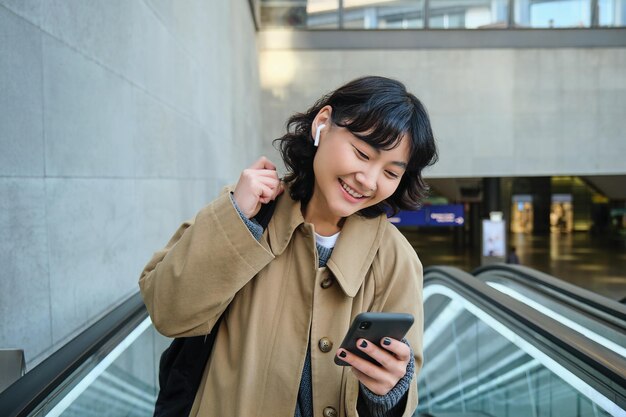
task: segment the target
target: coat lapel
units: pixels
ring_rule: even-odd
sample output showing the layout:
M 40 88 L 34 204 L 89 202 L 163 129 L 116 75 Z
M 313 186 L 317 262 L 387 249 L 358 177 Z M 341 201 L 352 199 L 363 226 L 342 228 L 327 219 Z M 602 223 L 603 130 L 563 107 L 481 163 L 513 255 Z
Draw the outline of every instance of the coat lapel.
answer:
M 384 216 L 369 219 L 355 214 L 346 219 L 345 223 L 327 266 L 334 275 L 344 292 L 350 297 L 354 297 L 358 291 L 379 247 L 385 228 L 387 220 Z M 289 243 L 296 228 L 304 223 L 300 203 L 291 199 L 287 191 L 278 200 L 273 217 L 268 226 L 268 242 L 272 252 L 276 256 L 282 254 Z
M 286 189 L 284 194 L 278 198 L 273 216 L 268 226 L 268 242 L 272 252 L 276 256 L 281 255 L 288 245 L 296 228 L 305 222 L 300 209 L 301 205 L 300 202 L 292 200 Z
M 347 218 L 331 257 L 327 265 L 336 278 L 345 293 L 350 297 L 354 297 L 360 288 L 378 250 L 385 228 L 386 218 L 382 215 L 371 220 L 355 214 Z

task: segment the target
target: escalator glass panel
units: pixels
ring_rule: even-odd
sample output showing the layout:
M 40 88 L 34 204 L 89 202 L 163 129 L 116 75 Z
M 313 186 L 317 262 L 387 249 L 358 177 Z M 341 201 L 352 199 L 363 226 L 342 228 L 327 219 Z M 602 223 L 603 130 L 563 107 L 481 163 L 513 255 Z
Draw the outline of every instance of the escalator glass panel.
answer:
M 151 324 L 150 319 L 147 318 L 138 326 L 120 343 L 115 346 L 104 346 L 102 351 L 94 355 L 69 378 L 35 411 L 28 417 L 85 417 L 106 416 L 149 417 L 153 415 L 157 391 L 157 361 L 163 346 L 167 344 L 167 339 L 159 335 Z
M 564 368 L 558 363 L 483 311 L 448 288 L 440 285 L 429 285 L 424 289 L 425 301 L 424 366 L 419 376 L 419 405 L 416 415 L 426 415 L 452 417 L 461 416 L 540 417 L 545 416 L 571 417 L 626 415 L 623 410 Z

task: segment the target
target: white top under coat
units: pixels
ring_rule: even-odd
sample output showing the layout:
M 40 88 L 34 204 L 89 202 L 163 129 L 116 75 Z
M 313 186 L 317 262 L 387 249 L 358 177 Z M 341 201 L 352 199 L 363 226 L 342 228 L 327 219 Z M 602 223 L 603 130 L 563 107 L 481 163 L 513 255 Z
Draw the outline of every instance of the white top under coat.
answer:
M 329 236 L 322 236 L 317 233 L 315 233 L 315 239 L 317 244 L 323 247 L 330 249 L 334 248 L 334 247 L 341 232 L 337 232 L 336 234 Z

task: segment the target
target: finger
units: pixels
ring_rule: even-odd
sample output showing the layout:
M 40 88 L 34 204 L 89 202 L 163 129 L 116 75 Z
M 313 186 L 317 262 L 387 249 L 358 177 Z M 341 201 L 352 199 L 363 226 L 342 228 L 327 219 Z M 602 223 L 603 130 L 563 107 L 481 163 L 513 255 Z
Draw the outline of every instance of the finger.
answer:
M 272 186 L 273 193 L 271 197 L 270 196 L 270 200 L 274 200 L 280 195 L 284 192 L 284 184 L 283 186 L 282 181 L 279 180 L 277 184 L 274 186 Z
M 405 343 L 389 337 L 385 337 L 380 341 L 380 345 L 386 350 L 390 352 L 397 358 L 408 363 L 410 359 L 411 353 L 410 347 Z
M 279 186 L 281 181 L 277 178 L 271 177 L 257 177 L 253 180 L 258 182 L 269 187 L 273 190 Z
M 255 188 L 259 182 L 260 183 L 268 186 L 274 190 L 279 186 L 280 180 L 276 171 L 266 170 L 261 170 L 247 169 L 242 172 L 240 182 L 249 184 L 250 187 Z
M 268 159 L 264 156 L 262 156 L 250 166 L 250 168 L 255 169 L 267 169 L 276 170 L 276 166 Z
M 281 194 L 284 190 L 284 184 L 282 180 L 275 171 L 265 171 L 261 176 L 257 176 L 255 179 L 271 187 L 274 191 L 273 199 L 274 198 Z
M 267 169 L 255 169 L 249 168 L 249 169 L 253 175 L 254 173 L 256 176 L 260 176 L 272 178 L 279 179 L 277 170 Z
M 384 368 L 384 370 L 398 380 L 406 374 L 406 369 L 409 359 L 404 360 L 400 359 L 394 354 L 364 339 L 357 340 L 357 347 L 362 351 L 375 360 Z
M 382 367 L 375 365 L 368 361 L 341 348 L 338 352 L 338 356 L 352 367 L 352 371 L 359 380 L 369 389 L 378 395 L 383 395 L 390 391 L 397 383 L 399 379 L 388 372 Z M 345 352 L 345 356 L 342 356 L 342 352 Z
M 268 178 L 276 181 L 280 180 L 276 171 L 271 170 L 259 169 L 248 168 L 242 171 L 241 177 L 249 181 L 253 181 L 259 178 Z
M 280 181 L 278 187 L 276 187 L 275 193 L 273 199 L 275 199 L 284 192 L 284 185 L 282 181 Z
M 257 194 L 259 198 L 259 202 L 263 204 L 267 204 L 271 199 L 274 193 L 274 192 L 273 188 L 264 184 L 260 183 L 259 184 L 258 190 L 261 191 Z
M 272 188 L 273 189 L 278 186 L 280 181 L 275 173 L 273 176 L 267 176 L 259 175 L 257 170 L 247 169 L 242 172 L 240 180 L 237 185 L 242 184 L 248 184 L 244 187 L 246 187 L 252 191 L 257 195 L 260 195 L 259 190 L 259 185 L 264 185 Z
M 262 188 L 261 189 L 262 193 L 258 195 L 261 202 L 265 204 L 272 200 L 276 198 L 276 197 L 280 192 L 281 182 L 278 180 L 267 178 L 260 178 L 256 180 Z
M 382 378 L 382 372 L 384 372 L 384 368 L 376 365 L 371 362 L 356 355 L 344 349 L 339 349 L 337 354 L 343 361 L 347 363 L 352 367 L 367 375 L 371 378 Z
M 258 172 L 263 170 L 246 169 L 242 172 L 241 177 L 234 191 L 234 198 L 239 208 L 246 217 L 250 218 L 257 214 L 261 204 L 266 204 L 274 198 L 277 192 L 276 189 L 280 186 L 280 182 L 275 171 L 267 171 L 267 173 L 271 172 L 273 176 L 268 176 L 258 175 Z
M 269 202 L 275 193 L 279 184 L 279 180 L 275 171 L 267 171 L 273 173 L 273 178 L 269 176 L 258 175 L 258 170 L 250 169 L 245 169 L 241 174 L 240 178 L 233 192 L 234 201 L 242 212 L 247 218 L 251 218 L 257 214 L 261 204 Z
M 360 339 L 356 341 L 358 349 L 364 352 L 375 360 L 388 370 L 396 374 L 398 373 L 404 363 L 401 361 L 391 353 L 380 347 L 364 339 Z M 407 366 L 405 362 L 403 366 Z

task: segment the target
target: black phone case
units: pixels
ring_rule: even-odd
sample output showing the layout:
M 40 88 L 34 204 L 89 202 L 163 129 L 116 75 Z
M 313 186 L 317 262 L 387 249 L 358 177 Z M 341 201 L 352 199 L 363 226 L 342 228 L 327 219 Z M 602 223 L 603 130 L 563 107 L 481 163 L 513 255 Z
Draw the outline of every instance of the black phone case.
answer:
M 358 314 L 355 318 L 340 347 L 354 354 L 375 364 L 379 365 L 376 361 L 359 349 L 356 344 L 357 340 L 363 338 L 380 346 L 382 338 L 389 337 L 400 341 L 406 334 L 414 322 L 414 318 L 411 314 L 403 313 L 385 313 L 368 312 Z M 337 365 L 344 366 L 350 366 L 335 354 L 334 360 Z M 368 321 L 370 324 L 368 328 L 363 328 Z

